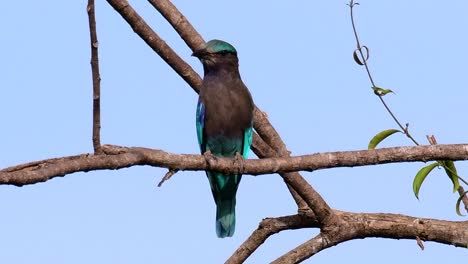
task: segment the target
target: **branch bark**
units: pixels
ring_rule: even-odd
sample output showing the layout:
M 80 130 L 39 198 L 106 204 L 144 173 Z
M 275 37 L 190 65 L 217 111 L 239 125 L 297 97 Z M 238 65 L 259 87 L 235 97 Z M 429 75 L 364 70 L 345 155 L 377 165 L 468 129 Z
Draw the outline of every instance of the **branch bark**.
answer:
M 336 211 L 338 218 L 343 219 L 343 224 L 337 225 L 331 232 L 322 232 L 315 237 L 285 254 L 273 262 L 277 264 L 298 263 L 329 247 L 354 239 L 373 238 L 411 239 L 436 242 L 440 243 L 464 248 L 468 247 L 468 221 L 448 221 L 424 218 L 417 218 L 398 214 L 376 213 L 352 213 Z
M 285 230 L 291 230 L 312 227 L 317 227 L 320 225 L 314 215 L 310 213 L 302 213 L 294 215 L 274 218 L 266 218 L 261 221 L 258 228 L 249 237 L 233 254 L 224 264 L 231 264 L 242 263 L 266 241 L 270 236 Z
M 376 150 L 368 150 L 322 153 L 292 157 L 278 158 L 252 159 L 244 160 L 242 165 L 238 163 L 236 159 L 224 158 L 217 158 L 207 161 L 203 155 L 185 154 L 175 154 L 159 150 L 137 147 L 124 147 L 109 145 L 102 145 L 103 155 L 84 154 L 33 162 L 7 168 L 0 170 L 0 184 L 11 184 L 19 186 L 47 181 L 52 178 L 69 174 L 74 172 L 109 169 L 114 170 L 139 165 L 147 165 L 175 170 L 206 170 L 219 171 L 229 174 L 239 173 L 256 175 L 303 170 L 310 171 L 322 169 L 341 167 L 351 167 L 372 165 L 401 162 L 410 162 L 436 160 L 468 160 L 468 144 L 455 144 L 453 145 L 435 145 L 408 147 L 385 148 Z M 316 216 L 320 222 L 320 217 Z
M 100 130 L 101 126 L 100 117 L 100 80 L 101 82 L 99 67 L 98 44 L 96 25 L 95 12 L 95 7 L 94 0 L 88 0 L 87 11 L 88 15 L 88 19 L 90 31 L 91 61 L 92 74 L 93 90 L 93 130 L 92 139 L 94 151 L 95 154 L 102 154 L 100 139 Z
M 336 226 L 331 232 L 322 232 L 315 237 L 309 240 L 278 258 L 273 263 L 298 263 L 329 247 L 354 239 L 375 238 L 414 239 L 417 246 L 417 240 L 430 241 L 460 247 L 468 247 L 468 221 L 448 221 L 425 218 L 417 218 L 399 214 L 377 213 L 356 213 L 333 210 L 338 218 L 343 220 L 341 225 Z M 262 221 L 257 229 L 252 234 L 236 251 L 225 263 L 232 264 L 243 263 L 258 247 L 264 243 L 269 236 L 287 230 L 291 230 L 303 228 L 316 228 L 320 225 L 313 214 L 298 214 L 288 216 L 273 218 L 267 218 Z

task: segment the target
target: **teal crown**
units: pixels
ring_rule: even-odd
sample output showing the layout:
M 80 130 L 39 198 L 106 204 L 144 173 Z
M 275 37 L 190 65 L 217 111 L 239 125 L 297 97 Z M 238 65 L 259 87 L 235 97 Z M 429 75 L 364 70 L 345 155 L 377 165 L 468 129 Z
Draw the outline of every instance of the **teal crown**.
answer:
M 237 55 L 237 52 L 235 48 L 230 44 L 224 41 L 223 41 L 215 39 L 214 40 L 210 40 L 210 41 L 206 43 L 206 50 L 211 53 L 225 52 L 229 52 Z

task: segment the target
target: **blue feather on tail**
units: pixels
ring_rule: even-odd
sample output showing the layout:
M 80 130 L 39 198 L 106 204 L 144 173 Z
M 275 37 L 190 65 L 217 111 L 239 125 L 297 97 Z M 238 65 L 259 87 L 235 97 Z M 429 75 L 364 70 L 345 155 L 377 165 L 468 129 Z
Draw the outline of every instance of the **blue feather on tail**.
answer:
M 216 232 L 218 237 L 221 238 L 228 237 L 232 237 L 234 233 L 236 220 L 235 213 L 235 207 L 236 201 L 235 197 L 230 200 L 222 200 L 217 202 L 216 223 Z

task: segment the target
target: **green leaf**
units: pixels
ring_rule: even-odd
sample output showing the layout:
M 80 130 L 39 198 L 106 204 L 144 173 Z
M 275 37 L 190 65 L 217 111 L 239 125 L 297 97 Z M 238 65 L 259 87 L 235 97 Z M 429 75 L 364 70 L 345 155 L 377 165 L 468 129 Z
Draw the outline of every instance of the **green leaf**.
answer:
M 368 145 L 368 149 L 371 150 L 371 149 L 375 149 L 378 144 L 386 138 L 391 135 L 398 132 L 402 132 L 400 130 L 394 129 L 389 129 L 387 130 L 381 131 L 381 132 L 374 136 L 371 140 Z
M 442 161 L 443 166 L 446 173 L 449 177 L 451 180 L 453 184 L 453 192 L 455 192 L 458 190 L 459 186 L 459 180 L 456 168 L 453 161 Z
M 390 89 L 385 89 L 380 87 L 374 86 L 371 88 L 373 89 L 375 94 L 381 96 L 383 96 L 389 93 L 395 93 Z
M 419 170 L 415 177 L 413 181 L 413 191 L 417 199 L 419 199 L 419 196 L 418 198 L 420 188 L 427 175 L 436 167 L 440 164 L 437 162 L 436 162 L 426 166 Z
M 353 51 L 353 58 L 356 63 L 362 66 L 363 64 L 364 66 L 369 58 L 369 49 L 366 47 L 368 46 L 363 46 Z
M 359 57 L 357 52 L 359 51 L 357 50 L 356 49 L 353 53 L 353 58 L 354 60 L 357 64 L 362 66 L 363 65 L 364 65 L 363 61 L 362 63 Z
M 461 213 L 460 209 L 460 205 L 463 198 L 467 193 L 468 195 L 468 191 L 465 191 L 458 199 L 456 205 L 456 213 L 460 216 L 465 216 Z

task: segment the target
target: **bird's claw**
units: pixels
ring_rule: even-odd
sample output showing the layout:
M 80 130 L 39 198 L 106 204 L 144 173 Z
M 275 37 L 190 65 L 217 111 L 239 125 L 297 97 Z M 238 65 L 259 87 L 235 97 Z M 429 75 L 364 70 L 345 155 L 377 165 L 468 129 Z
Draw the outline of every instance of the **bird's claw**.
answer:
M 205 152 L 204 151 L 203 155 L 209 167 L 211 167 L 214 162 L 216 161 L 216 157 L 214 156 L 210 150 L 209 150 Z
M 238 172 L 238 174 L 243 174 L 244 170 L 244 164 L 245 158 L 238 152 L 236 152 L 235 159 L 235 164 L 237 164 Z

